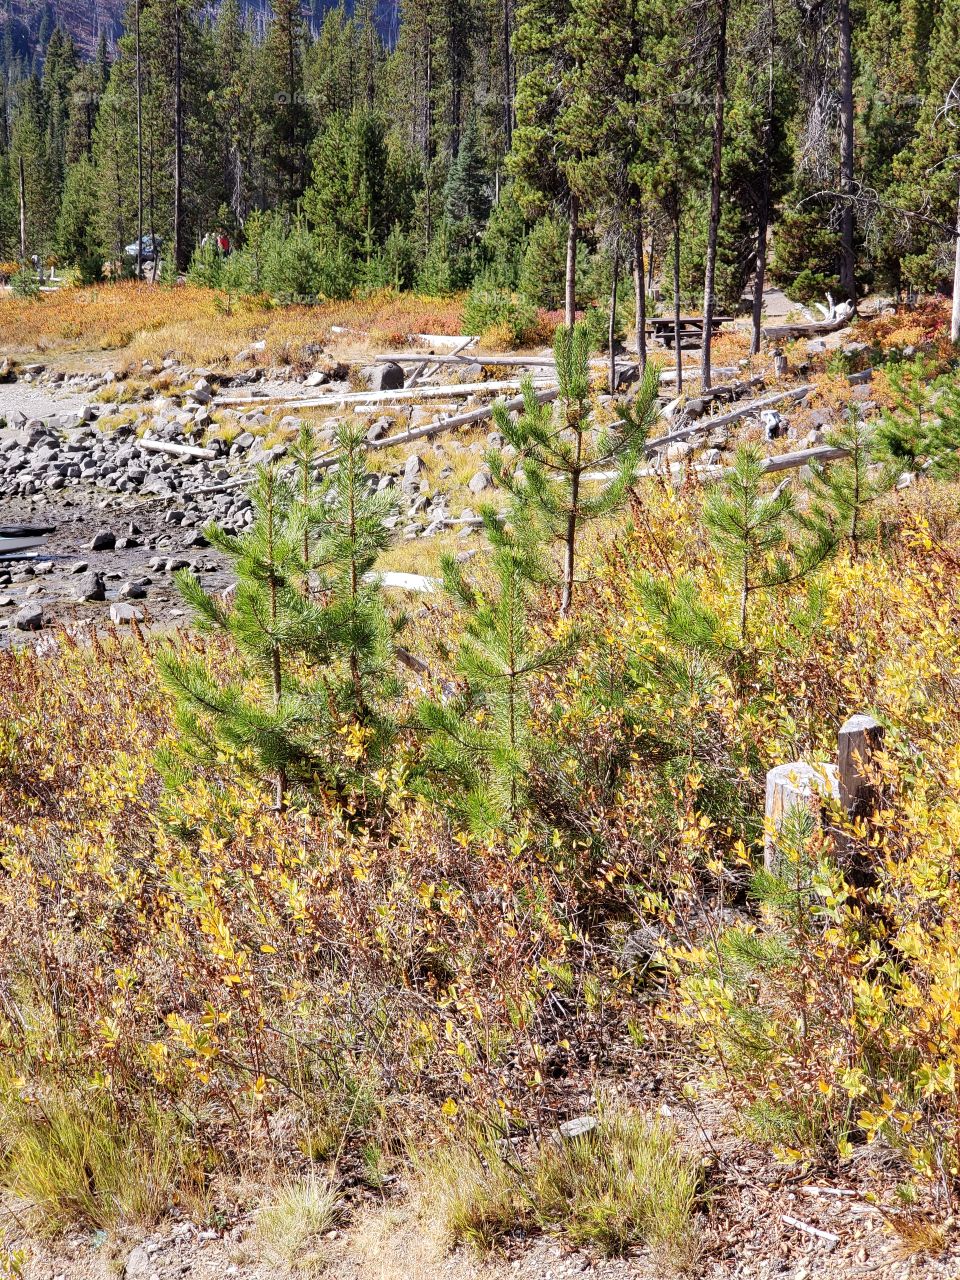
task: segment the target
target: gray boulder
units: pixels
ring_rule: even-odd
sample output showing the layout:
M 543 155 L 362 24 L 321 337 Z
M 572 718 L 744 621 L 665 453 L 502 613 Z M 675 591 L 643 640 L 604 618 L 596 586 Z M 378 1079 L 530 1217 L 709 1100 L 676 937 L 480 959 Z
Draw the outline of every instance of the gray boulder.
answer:
M 368 388 L 374 391 L 385 391 L 402 389 L 404 385 L 404 375 L 402 367 L 392 362 L 386 362 L 363 367 L 359 372 L 359 376 Z
M 75 594 L 78 601 L 85 602 L 103 602 L 106 598 L 106 591 L 103 577 L 95 571 L 91 571 L 84 574 L 78 581 Z
M 33 632 L 41 630 L 43 625 L 43 611 L 41 605 L 26 605 L 16 613 L 12 620 L 13 627 L 23 632 Z

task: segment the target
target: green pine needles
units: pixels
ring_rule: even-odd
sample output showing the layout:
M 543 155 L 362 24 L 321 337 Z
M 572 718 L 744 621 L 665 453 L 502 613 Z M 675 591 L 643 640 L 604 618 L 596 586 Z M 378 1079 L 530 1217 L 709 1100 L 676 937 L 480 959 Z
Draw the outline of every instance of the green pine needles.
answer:
M 928 470 L 939 478 L 955 479 L 960 471 L 960 387 L 955 373 L 931 380 L 936 366 L 922 355 L 893 367 L 888 375 L 895 404 L 883 412 L 877 431 L 877 448 L 902 470 Z
M 616 422 L 609 426 L 597 426 L 590 384 L 588 328 L 584 323 L 558 329 L 554 343 L 559 395 L 554 405 L 541 404 L 529 380 L 523 386 L 524 409 L 515 423 L 502 403 L 494 408 L 494 424 L 512 451 L 493 450 L 487 460 L 495 482 L 513 497 L 515 525 L 535 525 L 544 541 L 558 543 L 561 549 L 560 612 L 568 614 L 573 604 L 579 541 L 584 524 L 614 512 L 624 501 L 650 429 L 658 414 L 658 368 L 649 363 L 633 401 L 619 409 Z
M 446 556 L 442 563 L 446 588 L 465 611 L 464 631 L 455 665 L 463 683 L 463 694 L 451 701 L 423 700 L 417 719 L 428 734 L 419 788 L 443 803 L 477 835 L 511 826 L 525 805 L 531 767 L 537 755 L 537 742 L 532 726 L 534 689 L 538 677 L 570 660 L 578 641 L 572 630 L 554 643 L 545 642 L 533 623 L 534 592 L 546 577 L 535 540 L 526 533 L 510 531 L 489 506 L 482 513 L 491 549 L 490 564 L 492 584 L 469 583 L 453 557 Z
M 876 504 L 895 484 L 900 468 L 895 462 L 878 463 L 876 433 L 864 421 L 856 405 L 849 407 L 845 423 L 825 437 L 827 445 L 845 450 L 846 457 L 825 464 L 814 462 L 810 464 L 810 478 L 807 484 L 809 498 L 808 523 L 825 542 L 833 541 L 837 547 L 846 544 L 853 559 L 858 559 L 864 544 L 878 537 L 879 521 L 875 511 Z
M 338 433 L 339 463 L 321 484 L 316 481 L 317 451 L 308 427 L 303 428 L 294 451 L 294 477 L 281 476 L 275 467 L 261 468 L 251 494 L 256 515 L 252 526 L 237 536 L 210 525 L 206 536 L 233 562 L 237 587 L 231 603 L 210 595 L 188 570 L 176 574 L 177 585 L 201 628 L 230 638 L 241 663 L 236 677 L 225 683 L 203 662 L 168 650 L 159 661 L 162 677 L 176 699 L 176 717 L 187 751 L 201 760 L 227 759 L 231 765 L 271 779 L 275 804 L 283 809 L 293 788 L 305 793 L 318 784 L 346 799 L 366 787 L 384 759 L 395 729 L 387 709 L 399 688 L 393 670 L 393 626 L 380 595 L 373 569 L 390 536 L 383 521 L 395 510 L 391 495 L 371 493 L 366 483 L 362 430 L 347 424 Z
M 837 543 L 833 532 L 803 518 L 786 480 L 769 493 L 764 491 L 765 478 L 764 457 L 757 445 L 743 444 L 736 452 L 734 465 L 709 493 L 703 507 L 703 523 L 729 574 L 738 598 L 738 629 L 741 648 L 749 642 L 750 606 L 756 593 L 785 587 L 806 577 L 828 558 Z

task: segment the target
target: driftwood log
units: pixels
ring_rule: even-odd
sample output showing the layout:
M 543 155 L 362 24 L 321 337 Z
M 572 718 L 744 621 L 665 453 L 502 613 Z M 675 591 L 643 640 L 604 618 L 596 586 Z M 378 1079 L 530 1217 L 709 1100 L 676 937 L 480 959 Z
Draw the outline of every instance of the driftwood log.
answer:
M 144 437 L 137 441 L 139 446 L 147 451 L 170 455 L 176 457 L 185 457 L 202 460 L 215 460 L 218 455 L 211 449 L 198 446 L 183 445 Z
M 850 314 L 836 319 L 820 321 L 768 326 L 763 327 L 761 331 L 764 338 L 769 341 L 776 342 L 802 338 L 810 338 L 832 333 L 850 325 L 855 317 Z

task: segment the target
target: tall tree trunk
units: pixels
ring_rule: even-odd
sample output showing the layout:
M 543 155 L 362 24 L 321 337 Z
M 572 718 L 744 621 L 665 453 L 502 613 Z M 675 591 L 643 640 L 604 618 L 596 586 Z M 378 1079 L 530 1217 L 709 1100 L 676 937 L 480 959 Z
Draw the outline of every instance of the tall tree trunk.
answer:
M 140 0 L 135 0 L 135 37 L 137 164 L 138 201 L 137 206 L 137 281 L 143 280 L 143 250 L 144 216 L 142 99 L 141 25 L 141 15 Z
M 425 199 L 424 214 L 426 249 L 428 253 L 432 240 L 431 175 L 432 152 L 432 33 L 428 27 L 426 34 L 424 121 L 424 144 L 423 148 L 425 168 Z
M 958 205 L 955 232 L 955 262 L 950 336 L 953 343 L 960 343 L 960 194 L 958 194 Z
M 655 279 L 654 267 L 656 248 L 656 230 L 653 226 L 651 229 L 651 237 L 646 286 L 648 294 L 653 294 Z
M 853 201 L 854 179 L 854 113 L 853 80 L 852 27 L 850 0 L 838 0 L 840 27 L 840 71 L 841 153 L 840 162 L 843 205 L 841 227 L 841 283 L 843 290 L 853 305 L 857 302 L 856 287 L 854 235 L 855 225 Z
M 504 102 L 505 154 L 509 154 L 512 144 L 513 122 L 513 92 L 512 81 L 513 75 L 511 45 L 512 34 L 511 29 L 512 25 L 511 0 L 503 0 L 503 46 Z
M 579 206 L 579 197 L 571 192 L 569 203 L 565 280 L 565 324 L 571 328 L 576 320 L 576 265 L 578 234 Z
M 20 252 L 21 262 L 25 262 L 27 257 L 27 215 L 26 192 L 24 163 L 22 153 L 18 158 L 18 166 L 19 218 Z
M 678 194 L 675 192 L 676 203 L 672 215 L 673 253 L 673 297 L 674 319 L 674 336 L 676 371 L 676 387 L 678 397 L 683 391 L 683 381 L 680 314 L 680 259 L 681 255 Z
M 726 84 L 728 0 L 719 0 L 716 54 L 714 122 L 711 167 L 711 197 L 704 285 L 704 316 L 701 359 L 701 377 L 703 390 L 708 390 L 711 384 L 711 363 L 712 323 L 715 310 L 715 281 L 717 248 L 721 208 L 722 161 L 723 157 Z
M 645 370 L 647 357 L 646 344 L 646 298 L 642 224 L 638 215 L 634 238 L 634 279 L 636 322 L 636 342 L 641 373 Z
M 173 247 L 175 269 L 178 273 L 186 268 L 182 204 L 183 199 L 183 122 L 182 81 L 182 36 L 180 0 L 175 0 L 174 7 L 175 19 L 174 42 L 174 180 L 173 203 Z
M 758 354 L 760 350 L 762 313 L 768 250 L 767 240 L 772 192 L 772 154 L 773 120 L 775 105 L 775 58 L 777 39 L 775 0 L 769 0 L 768 15 L 769 23 L 768 40 L 767 93 L 763 138 L 763 166 L 758 214 L 756 259 L 752 315 L 751 355 Z
M 616 389 L 616 365 L 615 342 L 617 302 L 618 296 L 618 279 L 620 268 L 620 252 L 619 237 L 614 242 L 612 253 L 612 278 L 608 324 L 609 383 L 609 391 L 612 396 Z

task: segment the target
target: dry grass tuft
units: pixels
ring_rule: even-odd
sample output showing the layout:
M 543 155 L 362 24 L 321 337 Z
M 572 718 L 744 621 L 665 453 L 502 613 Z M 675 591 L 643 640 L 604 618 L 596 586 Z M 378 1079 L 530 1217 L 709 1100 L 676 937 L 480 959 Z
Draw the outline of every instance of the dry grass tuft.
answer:
M 613 1109 L 603 1114 L 592 1132 L 568 1141 L 548 1139 L 522 1163 L 504 1143 L 488 1133 L 470 1142 L 449 1143 L 433 1154 L 422 1170 L 425 1197 L 438 1214 L 451 1243 L 464 1242 L 485 1253 L 494 1250 L 511 1235 L 537 1228 L 558 1232 L 572 1242 L 605 1255 L 622 1255 L 643 1244 L 652 1250 L 663 1265 L 678 1271 L 689 1271 L 699 1253 L 693 1218 L 697 1195 L 697 1169 L 678 1148 L 674 1131 L 659 1121 L 627 1109 Z
M 319 1250 L 319 1239 L 333 1227 L 339 1215 L 338 1187 L 332 1176 L 312 1174 L 306 1177 L 283 1183 L 261 1209 L 257 1217 L 257 1235 L 267 1260 L 274 1266 L 284 1268 L 288 1274 L 314 1274 L 324 1266 L 324 1259 Z

